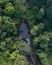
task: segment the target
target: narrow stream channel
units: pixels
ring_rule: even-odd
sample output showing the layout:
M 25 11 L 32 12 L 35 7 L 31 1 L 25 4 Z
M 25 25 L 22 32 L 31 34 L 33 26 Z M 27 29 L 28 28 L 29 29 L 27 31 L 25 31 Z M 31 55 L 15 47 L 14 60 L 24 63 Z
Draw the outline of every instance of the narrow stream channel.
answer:
M 30 45 L 31 43 L 30 40 L 31 36 L 30 38 L 31 34 L 30 36 L 29 31 L 27 27 L 26 23 L 22 22 L 20 26 L 20 31 L 19 38 L 20 40 L 25 39 L 27 41 L 27 45 L 31 46 Z M 27 56 L 27 58 L 29 65 L 34 65 L 33 62 L 32 58 L 31 53 Z M 31 47 L 30 46 L 30 48 L 31 48 Z

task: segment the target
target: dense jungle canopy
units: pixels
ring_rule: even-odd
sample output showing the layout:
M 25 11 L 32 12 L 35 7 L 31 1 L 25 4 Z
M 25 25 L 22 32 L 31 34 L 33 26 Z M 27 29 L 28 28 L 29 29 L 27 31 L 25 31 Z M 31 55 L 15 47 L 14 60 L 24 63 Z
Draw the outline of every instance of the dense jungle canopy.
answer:
M 26 23 L 29 30 L 29 32 L 31 35 L 31 43 L 32 47 L 31 45 L 33 52 L 37 55 L 37 59 L 38 65 L 52 65 L 52 0 L 0 0 L 0 65 L 28 65 L 28 60 L 27 62 L 26 55 L 28 55 L 30 52 L 30 47 L 27 45 L 25 40 L 19 40 L 18 35 L 19 37 L 19 27 L 21 23 L 21 19 L 22 17 L 25 21 L 25 23 Z

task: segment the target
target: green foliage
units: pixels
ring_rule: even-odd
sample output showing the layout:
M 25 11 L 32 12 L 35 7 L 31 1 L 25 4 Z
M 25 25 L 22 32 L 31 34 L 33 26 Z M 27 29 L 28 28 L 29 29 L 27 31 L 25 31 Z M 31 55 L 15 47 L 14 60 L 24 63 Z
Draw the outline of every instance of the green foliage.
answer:
M 39 55 L 39 56 L 42 61 L 43 65 L 50 65 L 48 61 L 47 55 L 45 53 L 41 52 L 37 54 Z
M 26 6 L 24 6 L 23 0 L 15 0 L 15 16 L 16 18 L 20 18 L 24 16 L 24 12 L 26 11 Z
M 40 9 L 37 15 L 37 19 L 42 19 L 43 15 L 44 17 L 45 12 L 43 7 L 41 8 Z
M 13 3 L 9 3 L 7 4 L 6 4 L 5 8 L 5 12 L 6 16 L 7 14 L 10 15 L 14 13 L 15 9 L 13 5 L 11 4 Z
M 0 4 L 4 4 L 9 2 L 9 0 L 0 0 Z
M 49 37 L 48 35 L 40 35 L 39 38 L 40 46 L 41 48 L 45 48 L 48 47 Z
M 50 19 L 51 20 L 47 19 L 49 20 L 45 20 L 44 25 L 45 23 L 45 29 L 46 27 L 47 31 L 51 31 L 52 27 L 52 21 L 51 23 L 52 20 Z
M 31 39 L 32 43 L 32 50 L 37 54 L 40 59 L 38 59 L 42 62 L 40 63 L 39 61 L 39 65 L 52 65 L 52 60 L 51 62 L 52 58 L 52 0 L 29 0 L 29 1 L 27 0 L 27 2 L 23 0 L 0 0 L 0 65 L 28 65 L 28 63 L 25 57 L 27 55 L 30 53 L 30 48 L 25 41 L 21 40 L 20 40 L 17 38 L 19 33 L 19 27 L 21 22 L 21 18 L 25 19 L 25 24 L 26 22 L 29 29 L 29 33 L 33 36 L 31 36 L 32 41 Z
M 44 4 L 45 2 L 45 0 L 30 0 L 29 4 L 30 3 L 32 5 L 36 4 L 36 5 L 40 6 Z
M 18 40 L 18 38 L 16 38 L 14 39 L 14 37 L 8 37 L 8 38 L 5 38 L 5 40 L 3 42 L 0 42 L 0 63 L 1 65 L 15 65 L 18 64 L 18 65 L 24 65 L 25 64 L 25 65 L 28 65 L 26 58 L 23 55 L 25 55 L 30 52 L 29 51 L 30 50 L 29 47 L 27 46 L 25 41 L 21 41 L 21 42 Z M 20 55 L 20 54 L 23 54 L 23 55 Z M 21 53 L 19 54 L 19 53 Z M 13 39 L 14 39 L 14 40 Z M 21 43 L 22 43 L 22 44 Z M 29 50 L 28 49 L 29 49 Z M 28 51 L 27 50 L 28 50 Z M 2 62 L 2 63 L 1 63 Z M 16 63 L 17 62 L 17 63 Z
M 25 41 L 21 41 L 17 42 L 17 49 L 18 49 L 20 54 L 24 55 L 28 55 L 30 52 L 30 48 Z
M 52 52 L 52 50 L 51 50 L 52 48 L 51 48 L 51 42 L 52 42 L 51 40 L 52 39 L 52 33 L 49 32 L 46 32 L 43 35 L 39 35 L 39 36 L 34 38 L 33 42 L 34 50 L 38 55 L 39 56 L 42 63 L 42 65 L 51 65 L 52 62 L 49 62 L 51 58 L 48 56 L 52 54 L 51 52 Z M 51 36 L 50 35 L 51 35 Z M 50 58 L 50 59 L 49 59 Z M 49 59 L 49 60 L 48 60 Z
M 47 8 L 46 9 L 47 18 L 52 18 L 52 6 L 50 6 Z
M 34 25 L 32 29 L 30 31 L 31 34 L 35 36 L 35 35 L 39 34 L 39 31 L 40 33 L 43 28 L 44 30 L 44 25 L 45 24 L 41 23 L 38 25 Z
M 18 53 L 17 58 L 15 61 L 15 64 L 13 65 L 18 65 L 16 64 L 21 65 L 28 65 L 28 63 L 25 57 L 21 55 L 21 57 Z
M 7 17 L 4 16 L 0 18 L 3 18 L 1 22 L 0 23 L 1 27 L 0 28 L 1 28 L 0 33 L 1 34 L 0 37 L 2 39 L 6 37 L 6 35 L 10 36 L 11 35 L 17 34 L 17 30 L 16 26 L 14 22 L 12 24 L 12 19 L 11 18 L 6 16 Z M 2 33 L 2 31 L 3 31 L 3 32 Z
M 51 5 L 52 4 L 52 0 L 47 0 L 47 6 Z

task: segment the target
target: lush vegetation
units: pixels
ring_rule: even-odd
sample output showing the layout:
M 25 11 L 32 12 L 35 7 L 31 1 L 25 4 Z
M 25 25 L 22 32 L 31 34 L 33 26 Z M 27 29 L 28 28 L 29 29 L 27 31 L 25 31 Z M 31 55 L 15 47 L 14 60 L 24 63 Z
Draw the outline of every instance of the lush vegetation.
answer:
M 32 45 L 32 49 L 34 52 L 38 57 L 37 62 L 38 60 L 39 65 L 52 65 L 52 0 L 26 0 L 28 1 L 22 0 L 0 0 L 0 65 L 28 65 L 28 60 L 27 62 L 26 55 L 28 55 L 30 53 L 30 49 L 26 43 L 25 41 L 21 40 L 18 39 L 19 30 L 19 26 L 21 22 L 21 18 L 24 18 L 25 19 L 25 23 L 27 24 L 29 31 L 32 36 L 31 39 Z

